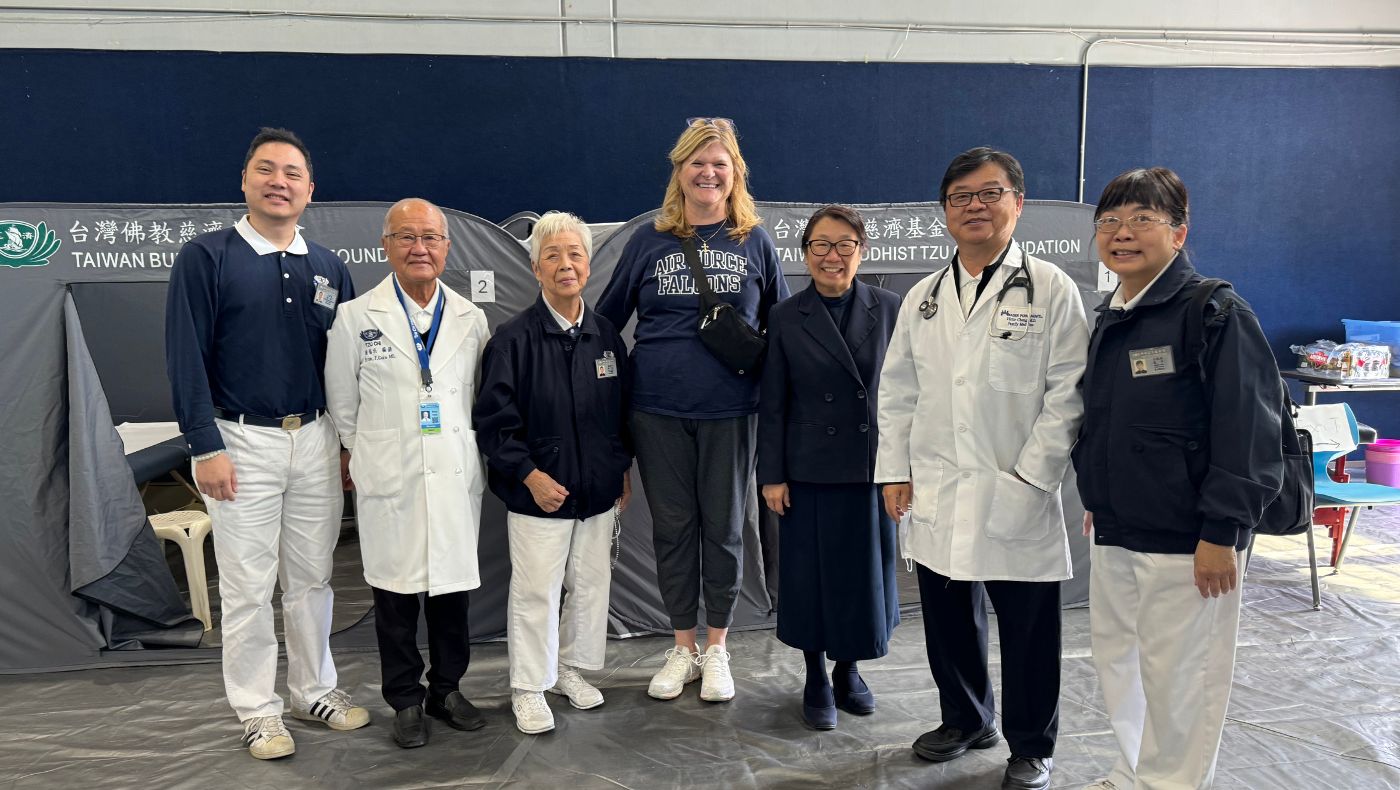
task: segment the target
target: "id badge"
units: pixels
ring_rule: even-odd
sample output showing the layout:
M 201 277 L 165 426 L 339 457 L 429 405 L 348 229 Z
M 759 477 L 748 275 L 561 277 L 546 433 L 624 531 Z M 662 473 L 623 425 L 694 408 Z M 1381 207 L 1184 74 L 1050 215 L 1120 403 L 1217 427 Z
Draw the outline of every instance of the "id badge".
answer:
M 1171 346 L 1160 346 L 1142 349 L 1133 349 L 1129 351 L 1129 361 L 1132 378 L 1160 375 L 1165 375 L 1175 373 L 1173 354 Z
M 313 303 L 334 311 L 338 300 L 338 291 L 330 285 L 328 280 L 323 275 L 316 275 L 314 278 L 316 285 L 315 294 L 313 298 Z
M 420 434 L 425 435 L 435 435 L 441 433 L 440 403 L 435 402 L 421 402 L 419 407 L 420 423 Z
M 994 326 L 997 330 L 1021 333 L 1042 334 L 1045 330 L 1046 308 L 1003 306 L 997 312 Z
M 595 367 L 598 379 L 613 378 L 617 377 L 618 373 L 617 361 L 612 351 L 604 351 L 603 356 L 595 361 Z

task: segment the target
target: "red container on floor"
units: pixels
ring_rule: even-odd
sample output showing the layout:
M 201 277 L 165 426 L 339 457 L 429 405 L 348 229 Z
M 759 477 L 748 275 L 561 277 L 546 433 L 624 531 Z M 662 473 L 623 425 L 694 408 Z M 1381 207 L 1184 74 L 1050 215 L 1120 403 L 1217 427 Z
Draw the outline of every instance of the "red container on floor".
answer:
M 1400 440 L 1390 439 L 1378 439 L 1375 443 L 1365 446 L 1366 482 L 1400 488 Z

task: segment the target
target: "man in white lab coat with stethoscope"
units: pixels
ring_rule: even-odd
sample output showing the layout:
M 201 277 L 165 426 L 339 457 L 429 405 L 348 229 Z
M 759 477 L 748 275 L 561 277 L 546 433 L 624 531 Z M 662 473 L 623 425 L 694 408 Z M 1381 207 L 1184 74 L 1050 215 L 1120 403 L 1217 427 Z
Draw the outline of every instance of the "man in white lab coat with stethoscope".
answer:
M 350 451 L 349 473 L 356 491 L 357 515 L 364 574 L 373 591 L 384 698 L 395 710 L 393 740 L 405 749 L 423 745 L 429 740 L 425 712 L 460 730 L 477 729 L 485 720 L 457 688 L 468 664 L 468 591 L 479 586 L 477 549 L 484 475 L 470 420 L 480 360 L 489 332 L 483 311 L 439 281 L 451 244 L 444 214 L 427 200 L 407 199 L 392 206 L 386 217 L 382 242 L 394 273 L 366 294 L 342 305 L 329 334 L 326 369 L 327 402 L 343 444 Z M 424 664 L 416 642 L 421 593 L 431 657 L 426 691 L 421 682 Z
M 888 512 L 901 523 L 902 556 L 917 562 L 927 654 L 940 695 L 942 725 L 918 738 L 913 749 L 923 758 L 939 762 L 998 743 L 993 694 L 987 667 L 987 597 L 997 613 L 1003 672 L 1003 727 L 1011 752 L 1002 787 L 1039 789 L 1049 785 L 1057 729 L 1060 663 L 1060 581 L 1073 575 L 1059 491 L 1084 408 L 1077 387 L 1085 367 L 1088 335 L 1082 301 L 1070 277 L 1052 264 L 1026 255 L 1011 237 L 1024 203 L 1024 175 L 1014 156 L 988 148 L 975 148 L 956 157 L 946 171 L 939 193 L 958 250 L 950 266 L 916 284 L 903 301 L 883 367 L 878 414 L 880 438 L 876 471 Z

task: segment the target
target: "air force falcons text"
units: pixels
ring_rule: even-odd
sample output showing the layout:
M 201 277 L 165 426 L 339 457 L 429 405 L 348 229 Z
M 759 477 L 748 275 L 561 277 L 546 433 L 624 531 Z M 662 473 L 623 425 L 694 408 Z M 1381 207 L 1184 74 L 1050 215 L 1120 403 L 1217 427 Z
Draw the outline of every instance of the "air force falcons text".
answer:
M 706 277 L 714 293 L 740 293 L 748 268 L 748 262 L 746 257 L 730 252 L 715 250 L 699 251 L 701 264 L 706 271 Z M 657 283 L 657 295 L 696 295 L 697 291 L 683 253 L 678 252 L 667 256 L 656 263 L 654 273 Z

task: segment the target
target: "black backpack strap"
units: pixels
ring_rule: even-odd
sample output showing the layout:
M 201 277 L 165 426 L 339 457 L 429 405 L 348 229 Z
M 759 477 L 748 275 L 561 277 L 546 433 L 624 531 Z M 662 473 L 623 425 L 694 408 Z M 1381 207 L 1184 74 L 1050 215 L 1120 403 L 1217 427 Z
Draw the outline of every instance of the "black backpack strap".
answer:
M 1202 380 L 1205 381 L 1205 361 L 1206 343 L 1204 335 L 1205 323 L 1205 308 L 1220 287 L 1232 287 L 1229 282 L 1218 278 L 1204 278 L 1196 284 L 1191 299 L 1186 324 L 1184 350 L 1188 358 L 1197 360 Z
M 694 240 L 694 236 L 682 238 L 681 245 L 697 291 L 700 296 L 701 312 L 705 312 L 715 296 L 706 276 Z

